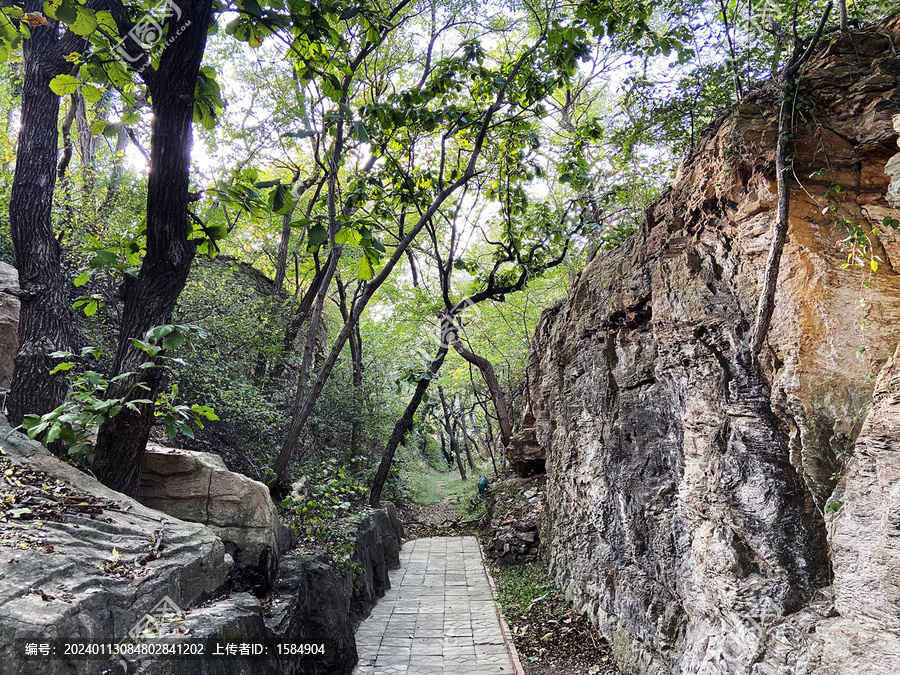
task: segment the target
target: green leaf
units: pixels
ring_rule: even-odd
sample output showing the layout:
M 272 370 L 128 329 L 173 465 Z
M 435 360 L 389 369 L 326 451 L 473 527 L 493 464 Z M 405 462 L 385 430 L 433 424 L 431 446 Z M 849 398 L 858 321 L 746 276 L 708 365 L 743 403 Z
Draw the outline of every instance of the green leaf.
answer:
M 327 229 L 322 225 L 318 224 L 312 226 L 308 231 L 308 247 L 316 247 L 326 243 L 328 240 L 328 234 Z
M 29 438 L 34 439 L 38 436 L 49 427 L 49 422 L 40 422 L 27 430 Z
M 336 233 L 335 240 L 336 244 L 343 245 L 349 243 L 353 245 L 359 245 L 362 239 L 361 233 L 349 227 L 343 227 Z
M 77 20 L 78 16 L 77 10 L 78 6 L 74 0 L 49 0 L 43 4 L 44 11 L 50 18 L 55 19 L 67 24 L 73 23 Z
M 117 37 L 119 33 L 117 25 L 110 12 L 105 10 L 102 10 L 95 13 L 95 18 L 99 27 L 112 36 Z
M 174 331 L 175 327 L 172 325 L 159 325 L 161 326 L 156 326 L 147 331 L 145 339 L 155 341 L 165 337 Z
M 329 73 L 319 82 L 323 93 L 333 101 L 336 102 L 340 101 L 342 94 L 340 83 L 338 79 L 333 74 Z
M 94 358 L 94 360 L 98 360 L 102 354 L 102 348 L 94 346 L 86 346 L 81 349 L 81 356 L 84 357 L 90 356 Z
M 310 130 L 303 130 L 305 131 L 293 132 L 286 132 L 282 134 L 282 137 L 296 138 L 301 139 L 313 137 L 317 135 L 317 132 Z
M 69 30 L 77 35 L 85 37 L 89 35 L 97 29 L 98 24 L 93 11 L 84 6 L 78 6 L 76 9 L 76 20 L 68 25 Z
M 94 371 L 85 371 L 83 376 L 85 380 L 89 382 L 92 386 L 97 387 L 101 387 L 103 384 L 103 378 L 101 374 Z
M 86 270 L 78 275 L 73 282 L 76 287 L 80 287 L 85 285 L 89 281 L 91 276 L 90 271 Z
M 362 122 L 354 122 L 354 134 L 356 138 L 360 141 L 367 144 L 370 140 L 368 133 L 365 126 Z
M 51 375 L 58 373 L 56 372 L 68 371 L 72 369 L 75 364 L 71 362 L 63 362 L 56 365 L 50 372 Z
M 126 125 L 132 125 L 137 123 L 140 119 L 140 113 L 137 111 L 131 111 L 124 114 L 120 119 L 120 123 Z
M 287 193 L 285 186 L 279 183 L 271 192 L 270 201 L 272 211 L 276 214 L 281 215 L 287 212 L 293 205 L 293 201 L 292 196 Z
M 100 89 L 90 84 L 83 84 L 81 91 L 86 101 L 90 103 L 97 103 L 102 99 L 103 95 Z M 93 131 L 93 124 L 92 126 L 92 133 Z
M 163 348 L 169 350 L 174 350 L 181 346 L 187 341 L 186 336 L 182 333 L 177 331 L 173 331 L 164 338 L 162 344 Z
M 117 258 L 114 252 L 103 249 L 95 252 L 95 256 L 89 263 L 90 266 L 95 268 L 117 264 Z
M 80 80 L 70 75 L 61 74 L 54 77 L 50 82 L 50 89 L 59 96 L 73 94 L 81 84 Z
M 359 7 L 355 6 L 351 6 L 344 9 L 339 16 L 340 20 L 348 20 L 353 18 L 358 15 L 360 11 Z
M 247 13 L 257 18 L 262 18 L 262 9 L 257 1 L 258 0 L 243 0 L 240 4 L 243 10 Z
M 152 345 L 146 342 L 140 340 L 136 338 L 132 338 L 131 342 L 133 346 L 137 349 L 146 353 L 152 356 L 156 356 L 161 350 L 161 348 Z M 145 364 L 142 364 L 142 368 Z
M 53 425 L 50 429 L 44 442 L 49 445 L 54 442 L 60 437 L 61 427 L 57 425 Z
M 211 421 L 219 421 L 220 419 L 216 414 L 212 408 L 208 406 L 202 406 L 198 404 L 191 405 L 191 410 L 197 414 L 202 416 Z
M 253 184 L 253 188 L 264 188 L 273 187 L 277 186 L 281 184 L 281 179 L 270 180 L 257 182 Z
M 871 271 L 876 272 L 878 268 L 878 262 L 874 259 L 873 258 L 870 262 Z
M 107 125 L 106 121 L 101 119 L 97 119 L 92 123 L 90 128 L 93 135 L 100 135 L 104 133 L 106 129 Z
M 360 259 L 358 273 L 358 278 L 362 280 L 371 280 L 374 275 L 374 270 L 369 260 L 368 256 L 364 255 Z

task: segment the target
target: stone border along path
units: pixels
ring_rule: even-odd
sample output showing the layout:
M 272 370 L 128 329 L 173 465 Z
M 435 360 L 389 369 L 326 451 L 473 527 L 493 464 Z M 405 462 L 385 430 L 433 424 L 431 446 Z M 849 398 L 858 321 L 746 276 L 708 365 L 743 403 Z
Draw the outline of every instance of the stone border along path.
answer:
M 499 614 L 492 588 L 477 539 L 470 537 L 435 537 L 408 541 L 401 550 L 401 568 L 390 573 L 392 586 L 356 631 L 356 641 L 359 659 L 354 675 L 391 675 L 405 673 L 412 675 L 465 675 L 512 674 L 519 675 L 523 672 L 505 624 Z

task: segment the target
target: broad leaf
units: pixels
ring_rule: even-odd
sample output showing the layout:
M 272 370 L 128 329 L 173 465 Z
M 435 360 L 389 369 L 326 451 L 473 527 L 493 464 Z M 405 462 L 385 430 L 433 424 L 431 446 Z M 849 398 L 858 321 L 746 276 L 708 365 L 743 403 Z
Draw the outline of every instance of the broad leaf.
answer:
M 51 90 L 58 95 L 69 95 L 75 93 L 81 84 L 80 80 L 70 75 L 61 74 L 52 78 L 49 85 Z

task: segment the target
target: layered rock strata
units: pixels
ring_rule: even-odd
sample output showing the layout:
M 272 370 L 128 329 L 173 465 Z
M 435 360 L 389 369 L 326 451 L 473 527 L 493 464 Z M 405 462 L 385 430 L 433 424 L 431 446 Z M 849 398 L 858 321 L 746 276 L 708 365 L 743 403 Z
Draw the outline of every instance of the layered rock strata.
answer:
M 900 340 L 900 236 L 882 221 L 900 216 L 887 172 L 895 173 L 898 132 L 892 119 L 900 112 L 900 17 L 894 16 L 870 32 L 840 36 L 806 66 L 800 96 L 811 107 L 792 147 L 790 226 L 780 270 L 774 315 L 763 352 L 757 359 L 747 346 L 763 279 L 777 201 L 773 153 L 777 128 L 778 90 L 772 87 L 752 93 L 732 113 L 708 128 L 681 167 L 670 190 L 650 209 L 640 230 L 620 246 L 589 263 L 566 301 L 544 314 L 534 339 L 522 436 L 531 434 L 523 464 L 545 459 L 548 477 L 546 521 L 541 531 L 553 575 L 578 608 L 588 611 L 606 635 L 625 673 L 874 672 L 893 652 L 890 623 L 900 612 L 892 565 L 900 540 L 891 482 L 896 428 L 878 427 L 879 441 L 853 446 L 871 406 L 875 379 Z M 872 248 L 860 252 L 867 266 L 847 263 L 847 226 L 864 231 Z M 872 649 L 843 650 L 847 663 L 835 663 L 833 656 L 857 638 Z M 848 629 L 867 615 L 870 640 Z M 825 512 L 836 521 L 829 532 Z

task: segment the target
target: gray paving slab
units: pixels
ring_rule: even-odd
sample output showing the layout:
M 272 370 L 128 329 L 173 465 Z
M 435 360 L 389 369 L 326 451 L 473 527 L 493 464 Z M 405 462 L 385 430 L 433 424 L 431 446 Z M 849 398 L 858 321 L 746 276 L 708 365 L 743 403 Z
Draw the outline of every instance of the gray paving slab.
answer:
M 354 675 L 390 675 L 402 673 L 412 675 L 498 675 L 519 673 L 511 643 L 506 639 L 477 540 L 473 537 L 435 537 L 408 541 L 401 550 L 401 568 L 390 573 L 392 587 L 357 629 L 356 640 L 359 659 Z

